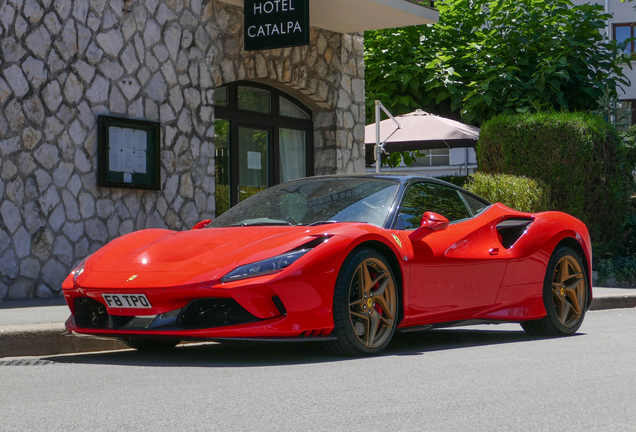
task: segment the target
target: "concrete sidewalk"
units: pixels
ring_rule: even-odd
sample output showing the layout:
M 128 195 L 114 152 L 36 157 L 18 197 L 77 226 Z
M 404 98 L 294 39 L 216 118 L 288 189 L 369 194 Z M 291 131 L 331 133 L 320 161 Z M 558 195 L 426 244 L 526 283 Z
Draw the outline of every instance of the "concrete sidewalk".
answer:
M 71 314 L 62 297 L 49 299 L 6 300 L 0 304 L 0 357 L 38 356 L 121 349 L 128 347 L 119 341 L 103 340 L 66 335 L 64 323 Z M 607 288 L 597 287 L 593 289 L 594 297 L 590 310 L 597 310 L 636 307 L 636 288 Z

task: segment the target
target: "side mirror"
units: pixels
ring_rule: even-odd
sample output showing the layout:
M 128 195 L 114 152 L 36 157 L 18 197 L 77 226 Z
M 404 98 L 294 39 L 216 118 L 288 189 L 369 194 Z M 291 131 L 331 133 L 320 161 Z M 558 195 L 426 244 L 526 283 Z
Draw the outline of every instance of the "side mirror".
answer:
M 414 242 L 422 240 L 425 237 L 433 232 L 443 230 L 447 228 L 449 224 L 449 220 L 443 216 L 433 212 L 426 212 L 422 217 L 420 227 L 414 231 L 409 235 L 409 239 Z
M 209 220 L 204 220 L 199 222 L 195 225 L 193 226 L 192 230 L 196 230 L 205 228 L 208 225 L 213 221 L 211 220 L 207 219 Z

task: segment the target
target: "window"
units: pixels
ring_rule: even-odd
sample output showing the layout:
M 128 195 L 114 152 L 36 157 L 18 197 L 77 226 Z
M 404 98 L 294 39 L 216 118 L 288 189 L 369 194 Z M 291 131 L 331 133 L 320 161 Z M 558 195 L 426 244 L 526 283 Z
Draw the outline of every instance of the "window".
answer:
M 619 43 L 625 42 L 629 39 L 634 37 L 634 27 L 635 23 L 626 23 L 624 24 L 614 24 L 614 39 Z M 630 53 L 634 53 L 634 41 L 629 41 L 625 49 L 625 52 Z
M 263 113 L 271 113 L 271 92 L 264 89 L 251 87 L 247 86 L 239 85 L 238 90 L 238 109 L 258 112 Z
M 309 119 L 310 117 L 308 113 L 307 113 L 301 108 L 292 102 L 281 96 L 280 99 L 280 115 L 283 116 L 304 119 Z
M 416 163 L 415 161 L 414 166 L 446 166 L 450 164 L 450 150 L 446 148 L 447 149 L 442 149 L 420 150 L 419 153 L 425 156 L 416 158 Z
M 313 175 L 313 123 L 310 110 L 291 96 L 275 88 L 258 83 L 241 81 L 214 89 L 215 107 L 215 137 L 216 217 L 220 216 L 231 207 L 265 188 L 281 183 Z
M 395 229 L 401 229 L 410 230 L 419 228 L 422 216 L 426 212 L 435 212 L 445 217 L 451 222 L 469 218 L 471 217 L 471 213 L 467 207 L 458 190 L 445 186 L 432 183 L 418 183 L 411 186 L 407 191 L 404 197 L 396 225 Z
M 477 199 L 472 196 L 462 192 L 459 192 L 464 200 L 472 213 L 473 216 L 479 213 L 483 210 L 490 205 L 490 204 Z

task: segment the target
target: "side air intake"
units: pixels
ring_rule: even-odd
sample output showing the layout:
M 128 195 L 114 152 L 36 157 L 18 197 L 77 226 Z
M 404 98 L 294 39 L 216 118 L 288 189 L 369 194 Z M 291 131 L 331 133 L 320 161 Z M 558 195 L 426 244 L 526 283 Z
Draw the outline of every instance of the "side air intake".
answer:
M 526 218 L 510 218 L 500 223 L 496 226 L 497 230 L 501 237 L 501 242 L 504 248 L 508 249 L 514 245 L 532 223 L 534 219 Z

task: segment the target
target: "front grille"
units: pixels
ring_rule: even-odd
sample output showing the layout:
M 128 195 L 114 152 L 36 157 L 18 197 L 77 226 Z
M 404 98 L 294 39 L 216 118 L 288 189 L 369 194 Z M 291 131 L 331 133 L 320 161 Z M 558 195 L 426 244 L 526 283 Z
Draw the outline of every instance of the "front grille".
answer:
M 184 307 L 178 319 L 178 326 L 185 329 L 201 329 L 228 326 L 255 322 L 260 320 L 244 309 L 238 302 L 230 298 L 205 298 L 192 301 Z
M 75 322 L 78 327 L 87 328 L 104 329 L 108 328 L 109 320 L 109 314 L 108 314 L 105 306 L 99 301 L 86 297 L 79 297 L 74 300 L 75 312 L 74 319 L 75 317 Z

